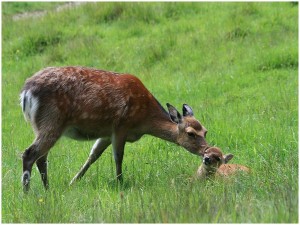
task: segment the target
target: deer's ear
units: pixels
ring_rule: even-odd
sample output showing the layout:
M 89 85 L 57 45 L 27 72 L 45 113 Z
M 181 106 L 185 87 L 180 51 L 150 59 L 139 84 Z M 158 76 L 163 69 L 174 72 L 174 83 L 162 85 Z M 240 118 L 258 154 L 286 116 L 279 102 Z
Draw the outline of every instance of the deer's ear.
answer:
M 184 117 L 189 116 L 193 116 L 194 115 L 191 107 L 186 104 L 183 104 L 183 115 Z
M 234 155 L 232 154 L 227 154 L 224 156 L 225 164 L 226 164 L 232 159 Z
M 182 118 L 181 114 L 177 111 L 175 107 L 174 107 L 168 103 L 167 104 L 167 105 L 169 113 L 170 118 L 173 122 L 178 124 L 182 122 Z

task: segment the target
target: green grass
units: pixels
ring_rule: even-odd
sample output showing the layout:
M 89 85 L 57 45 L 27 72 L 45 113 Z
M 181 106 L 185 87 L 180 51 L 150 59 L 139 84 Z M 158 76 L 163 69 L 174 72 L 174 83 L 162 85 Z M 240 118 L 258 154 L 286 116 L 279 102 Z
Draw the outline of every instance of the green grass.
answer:
M 63 4 L 64 3 L 54 2 L 56 3 L 44 2 L 21 2 L 15 3 L 17 2 L 6 2 L 6 3 L 2 5 L 3 15 L 10 15 L 8 16 L 14 15 L 20 13 L 27 13 L 39 11 L 52 10 L 56 7 Z
M 298 223 L 298 75 L 298 7 L 290 3 L 196 3 L 90 3 L 59 12 L 51 11 L 43 17 L 12 21 L 12 15 L 20 11 L 35 10 L 35 3 L 2 3 L 2 223 L 102 223 L 126 222 L 161 223 Z M 69 182 L 86 159 L 94 142 L 78 142 L 62 137 L 49 154 L 49 169 L 50 191 L 44 191 L 38 171 L 33 169 L 30 194 L 26 195 L 22 193 L 21 178 L 22 169 L 21 154 L 35 138 L 30 125 L 25 123 L 19 104 L 19 93 L 26 78 L 45 66 L 80 65 L 136 74 L 163 105 L 168 101 L 179 108 L 184 103 L 191 105 L 196 116 L 209 131 L 207 138 L 208 142 L 220 147 L 225 153 L 234 153 L 232 162 L 250 166 L 253 172 L 249 175 L 241 175 L 228 180 L 200 181 L 190 180 L 200 163 L 200 159 L 176 145 L 148 136 L 135 143 L 126 145 L 124 164 L 124 186 L 119 186 L 115 180 L 115 169 L 110 147 L 75 186 L 69 187 Z M 51 3 L 38 3 L 46 9 L 52 8 Z

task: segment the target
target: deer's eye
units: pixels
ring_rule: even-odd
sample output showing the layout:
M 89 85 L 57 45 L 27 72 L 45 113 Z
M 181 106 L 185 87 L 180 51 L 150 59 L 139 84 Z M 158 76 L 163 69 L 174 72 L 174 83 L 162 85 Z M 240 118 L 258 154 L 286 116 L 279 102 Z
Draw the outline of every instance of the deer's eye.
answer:
M 220 158 L 220 157 L 215 156 L 217 157 L 214 158 L 218 161 L 222 160 Z
M 195 138 L 196 136 L 193 132 L 189 132 L 187 133 L 189 137 Z

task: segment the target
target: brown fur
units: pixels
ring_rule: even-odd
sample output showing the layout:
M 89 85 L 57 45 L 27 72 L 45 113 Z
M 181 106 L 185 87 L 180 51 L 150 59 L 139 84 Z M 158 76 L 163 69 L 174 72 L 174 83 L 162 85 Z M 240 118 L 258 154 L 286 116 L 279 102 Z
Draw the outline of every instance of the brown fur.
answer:
M 47 173 L 47 155 L 50 149 L 62 135 L 78 140 L 86 140 L 97 139 L 86 162 L 73 179 L 71 183 L 83 176 L 92 163 L 96 161 L 107 147 L 112 143 L 115 159 L 117 176 L 121 180 L 122 170 L 122 163 L 125 143 L 135 141 L 145 134 L 149 134 L 177 144 L 183 147 L 193 154 L 202 155 L 207 147 L 205 136 L 207 131 L 193 115 L 192 109 L 184 103 L 182 116 L 172 105 L 167 104 L 169 112 L 165 111 L 160 104 L 136 76 L 128 74 L 123 74 L 83 67 L 51 67 L 40 71 L 26 81 L 21 94 L 21 102 L 24 114 L 34 128 L 36 139 L 30 147 L 23 153 L 23 189 L 28 190 L 32 165 L 36 162 L 46 188 L 48 186 Z
M 215 147 L 212 147 L 205 150 L 202 165 L 198 168 L 197 173 L 197 177 L 199 178 L 203 178 L 212 177 L 216 175 L 219 176 L 227 176 L 236 174 L 239 171 L 249 172 L 250 170 L 248 167 L 236 164 L 226 164 L 233 158 L 233 154 L 229 154 L 223 155 L 223 154 L 219 148 Z

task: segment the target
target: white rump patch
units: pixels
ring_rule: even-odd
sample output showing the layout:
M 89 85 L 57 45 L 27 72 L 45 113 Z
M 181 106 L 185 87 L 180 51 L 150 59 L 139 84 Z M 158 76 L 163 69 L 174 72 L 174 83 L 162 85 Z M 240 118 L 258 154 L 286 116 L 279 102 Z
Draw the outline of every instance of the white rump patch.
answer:
M 38 98 L 32 95 L 31 91 L 29 89 L 28 91 L 25 90 L 21 93 L 20 98 L 20 102 L 23 112 L 25 119 L 31 123 L 34 123 L 36 114 L 39 104 Z

